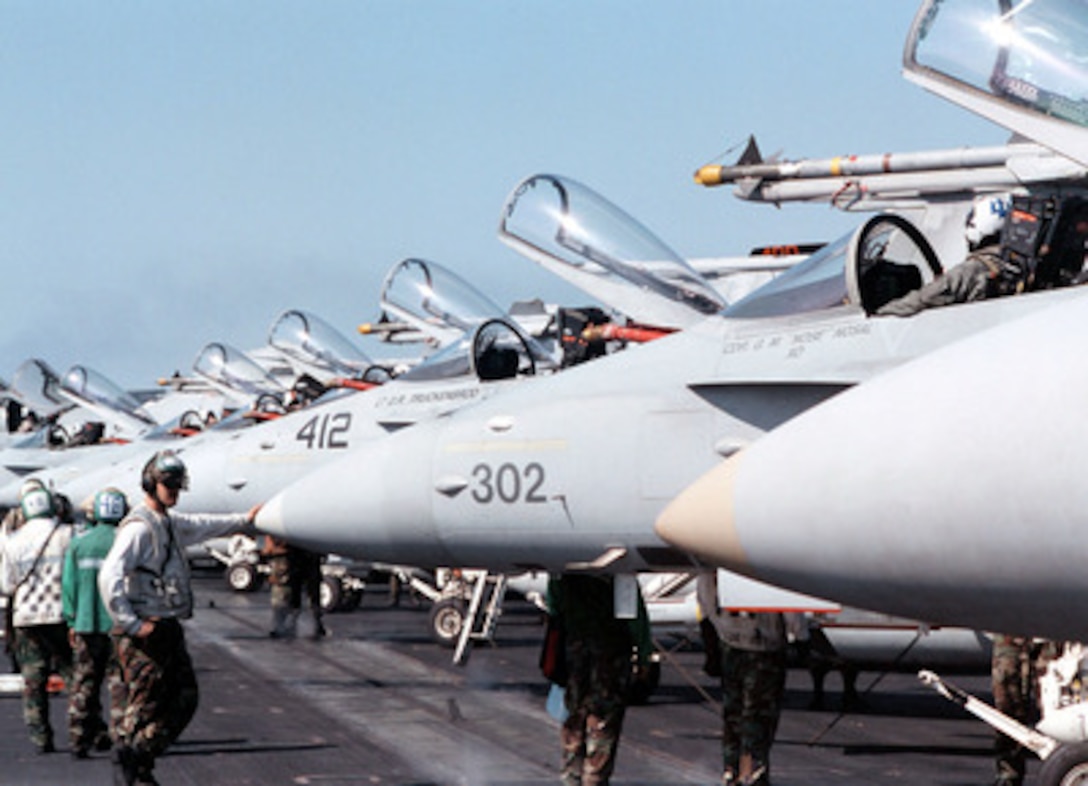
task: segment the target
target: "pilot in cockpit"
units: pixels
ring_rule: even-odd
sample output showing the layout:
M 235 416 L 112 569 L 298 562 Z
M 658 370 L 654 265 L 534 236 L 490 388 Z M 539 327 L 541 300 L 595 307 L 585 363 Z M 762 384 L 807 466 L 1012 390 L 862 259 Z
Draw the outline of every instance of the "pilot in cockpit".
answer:
M 967 217 L 965 232 L 969 253 L 962 263 L 949 269 L 929 283 L 885 304 L 874 313 L 879 316 L 910 316 L 928 308 L 973 301 L 1013 294 L 1023 290 L 1028 272 L 1027 265 L 1001 255 L 1001 233 L 1011 210 L 1011 196 L 1005 193 L 984 196 L 976 199 Z

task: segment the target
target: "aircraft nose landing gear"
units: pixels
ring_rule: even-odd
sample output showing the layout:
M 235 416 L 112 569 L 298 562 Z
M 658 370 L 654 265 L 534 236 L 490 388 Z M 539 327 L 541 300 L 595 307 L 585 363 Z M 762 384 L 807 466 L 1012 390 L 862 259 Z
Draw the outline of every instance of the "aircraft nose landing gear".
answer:
M 1042 718 L 1033 730 L 929 671 L 919 672 L 919 679 L 942 695 L 1038 755 L 1043 763 L 1037 782 L 1042 786 L 1088 786 L 1088 697 L 1083 692 L 1084 651 L 1080 644 L 1067 645 L 1063 655 L 1050 663 L 1039 681 Z

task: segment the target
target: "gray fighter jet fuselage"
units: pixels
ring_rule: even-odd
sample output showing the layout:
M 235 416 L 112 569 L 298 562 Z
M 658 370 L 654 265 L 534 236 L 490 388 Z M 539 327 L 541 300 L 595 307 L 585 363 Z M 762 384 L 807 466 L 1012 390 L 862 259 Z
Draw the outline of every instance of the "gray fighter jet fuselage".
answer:
M 664 538 L 706 560 L 769 581 L 898 614 L 1004 632 L 1082 641 L 1088 618 L 1084 610 L 1084 446 L 1088 443 L 1081 403 L 1086 384 L 1080 338 L 1088 317 L 1088 293 L 1082 287 L 1012 300 L 1038 299 L 1048 307 L 977 334 L 907 364 L 797 418 L 694 482 L 666 511 L 657 525 Z M 986 4 L 948 0 L 924 3 L 908 39 L 904 60 L 908 78 L 1081 164 L 1088 162 L 1088 102 L 1085 95 L 1088 6 L 1059 0 Z M 1073 225 L 1070 256 L 1082 268 L 1088 255 L 1088 222 L 1081 211 Z M 1012 204 L 1043 227 L 1049 202 Z M 1088 184 L 1082 179 L 1062 184 L 1061 199 L 1083 199 Z M 1043 231 L 1039 248 L 1052 243 Z
M 872 316 L 882 304 L 958 263 L 964 255 L 963 222 L 971 189 L 992 190 L 993 184 L 952 188 L 958 195 L 910 201 L 925 206 L 925 213 L 874 217 L 854 236 L 834 243 L 738 304 L 672 337 L 514 390 L 357 450 L 287 488 L 263 509 L 258 526 L 317 548 L 394 562 L 472 565 L 500 570 L 592 566 L 623 572 L 691 565 L 689 555 L 671 548 L 653 532 L 653 521 L 669 499 L 706 470 L 824 400 L 947 345 L 1055 306 L 1088 297 L 1082 288 L 1055 289 L 928 310 L 907 319 Z M 1062 170 L 1072 180 L 1034 181 L 1016 193 L 1056 202 L 1085 195 L 1078 166 Z M 1063 146 L 1062 133 L 1034 139 L 1083 164 L 1087 157 Z M 931 54 L 940 44 L 964 48 L 964 36 L 945 36 L 920 34 Z M 924 415 L 927 403 L 924 384 L 917 391 L 916 412 L 888 411 L 889 420 Z M 1008 75 L 1028 66 L 1026 60 L 999 60 Z M 1055 105 L 1054 114 L 1078 112 L 1077 106 Z M 994 68 L 976 71 L 983 88 Z M 834 434 L 815 449 L 834 451 Z M 1064 124 L 1057 119 L 1039 121 L 1048 128 Z M 1040 125 L 1009 125 L 1022 133 Z M 937 12 L 920 12 L 919 25 Z M 1042 2 L 1028 5 L 1045 16 Z M 1002 84 L 1013 93 L 1018 81 Z
M 864 270 L 878 270 L 882 262 L 930 264 L 926 253 L 909 243 L 901 218 L 876 217 L 853 238 L 833 244 L 734 308 L 671 337 L 521 386 L 450 415 L 352 451 L 329 466 L 293 484 L 264 507 L 259 528 L 316 548 L 383 561 L 480 566 L 502 571 L 593 564 L 623 572 L 691 566 L 690 557 L 668 547 L 653 531 L 653 522 L 667 502 L 701 472 L 820 401 L 906 361 L 960 338 L 1082 294 L 1076 290 L 1052 291 L 933 310 L 910 319 L 868 317 L 865 300 L 882 287 L 866 287 Z

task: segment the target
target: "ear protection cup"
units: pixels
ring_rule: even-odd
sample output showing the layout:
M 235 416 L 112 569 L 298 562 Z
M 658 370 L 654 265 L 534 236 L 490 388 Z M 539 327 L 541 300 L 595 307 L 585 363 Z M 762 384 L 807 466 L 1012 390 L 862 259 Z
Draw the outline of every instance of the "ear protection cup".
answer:
M 156 484 L 156 480 L 154 476 L 154 466 L 158 455 L 157 453 L 148 460 L 143 468 L 141 476 L 141 486 L 144 492 L 150 495 L 154 495 Z

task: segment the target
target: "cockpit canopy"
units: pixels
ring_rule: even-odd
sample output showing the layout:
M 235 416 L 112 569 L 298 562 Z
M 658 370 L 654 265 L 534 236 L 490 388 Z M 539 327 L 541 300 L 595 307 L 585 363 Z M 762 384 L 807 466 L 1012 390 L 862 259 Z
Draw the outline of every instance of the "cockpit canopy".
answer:
M 467 331 L 487 320 L 503 316 L 504 310 L 454 272 L 435 262 L 409 257 L 395 265 L 386 276 L 381 293 L 381 305 L 384 320 L 403 323 L 440 346 L 455 342 Z
M 317 316 L 300 310 L 290 310 L 283 313 L 271 327 L 268 340 L 270 345 L 309 370 L 319 371 L 326 375 L 353 378 L 361 377 L 372 364 L 371 360 L 358 348 L 332 326 Z
M 75 402 L 90 409 L 100 411 L 106 410 L 122 418 L 133 418 L 144 426 L 154 425 L 154 419 L 146 413 L 134 397 L 103 375 L 82 365 L 76 365 L 69 369 L 60 381 L 60 391 Z
M 205 378 L 223 393 L 242 405 L 250 405 L 258 396 L 268 393 L 282 397 L 286 390 L 259 365 L 240 350 L 220 342 L 213 342 L 204 347 L 192 365 L 195 373 Z
M 70 406 L 69 402 L 59 392 L 59 376 L 44 360 L 32 358 L 23 362 L 14 373 L 10 390 L 19 400 L 42 417 L 48 417 Z
M 616 310 L 637 321 L 658 327 L 685 328 L 722 309 L 725 304 L 716 291 L 672 249 L 627 213 L 582 184 L 564 177 L 542 174 L 528 178 L 516 187 L 504 207 L 498 235 L 504 243 Z
M 1081 0 L 929 0 L 918 12 L 904 51 L 904 67 L 907 77 L 930 90 L 1027 137 L 1088 165 L 1088 5 Z

